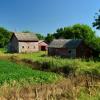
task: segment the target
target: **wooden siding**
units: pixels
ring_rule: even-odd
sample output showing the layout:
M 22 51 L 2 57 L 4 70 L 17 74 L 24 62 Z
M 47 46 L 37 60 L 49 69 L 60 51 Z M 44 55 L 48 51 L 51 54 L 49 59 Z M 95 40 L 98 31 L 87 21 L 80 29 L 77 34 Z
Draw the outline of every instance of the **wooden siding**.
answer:
M 8 52 L 16 52 L 14 53 L 18 52 L 18 42 L 17 38 L 13 35 L 8 45 Z
M 71 49 L 65 48 L 67 49 L 63 48 L 48 48 L 48 55 L 53 56 L 53 55 L 57 56 L 68 57 L 72 57 L 72 58 L 76 57 L 76 49 Z
M 93 56 L 92 52 L 93 53 L 92 49 L 91 49 L 86 45 L 84 45 L 86 44 L 82 42 L 77 48 L 76 51 L 76 57 L 80 58 L 78 57 L 85 58 L 83 57 L 88 58 Z
M 77 48 L 71 48 L 73 49 L 69 48 L 55 48 L 49 47 L 48 50 L 48 55 L 55 56 L 53 55 L 57 56 L 60 56 L 74 58 L 84 58 L 97 57 L 99 54 L 100 53 L 92 49 L 83 42 L 81 42 Z
M 19 53 L 28 53 L 35 52 L 39 51 L 38 42 L 19 42 Z

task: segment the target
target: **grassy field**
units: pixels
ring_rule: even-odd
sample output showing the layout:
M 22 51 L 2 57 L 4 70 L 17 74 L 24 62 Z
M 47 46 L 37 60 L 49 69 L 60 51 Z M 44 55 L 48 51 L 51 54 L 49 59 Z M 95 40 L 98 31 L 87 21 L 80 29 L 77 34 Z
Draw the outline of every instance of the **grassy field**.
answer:
M 41 93 L 40 92 L 44 93 L 42 97 L 43 97 L 47 98 L 51 98 L 47 100 L 66 100 L 67 97 L 68 99 L 69 100 L 85 100 L 83 99 L 90 100 L 100 100 L 100 64 L 99 60 L 87 59 L 89 60 L 81 59 L 71 59 L 56 57 L 49 57 L 47 56 L 47 52 L 39 52 L 28 54 L 13 54 L 3 53 L 6 51 L 2 49 L 0 49 L 0 92 L 4 98 L 6 94 L 7 99 L 13 100 L 15 100 L 10 98 L 11 96 L 12 98 L 14 94 L 16 98 L 19 99 L 18 97 L 26 99 L 25 98 L 25 91 L 27 91 L 26 95 L 33 96 L 34 92 L 36 96 L 33 98 L 38 99 Z M 69 71 L 69 74 L 73 72 L 72 71 L 77 75 L 75 76 L 70 76 L 64 77 L 61 75 L 68 73 Z M 25 87 L 18 90 L 18 88 L 14 87 L 13 88 L 13 83 L 16 86 L 26 86 L 28 85 L 30 87 Z M 34 62 L 38 62 L 36 63 L 39 64 L 40 68 L 39 66 L 38 70 L 34 69 L 35 67 Z M 36 90 L 37 87 L 33 88 L 33 85 L 37 85 L 38 83 L 43 83 L 43 85 L 40 84 L 40 86 L 38 85 L 38 89 Z M 89 74 L 93 76 L 98 76 L 98 78 L 87 76 Z M 8 84 L 11 86 L 10 87 L 6 85 L 3 86 L 3 84 Z M 47 86 L 45 86 L 46 83 L 51 83 Z M 44 70 L 42 72 L 41 68 L 42 66 Z M 62 72 L 63 73 L 56 74 L 58 72 Z M 48 69 L 46 70 L 45 71 L 45 66 Z M 32 66 L 34 68 L 29 68 Z M 49 92 L 47 96 L 47 94 L 48 90 Z M 56 73 L 53 72 L 57 71 L 56 72 Z M 22 94 L 22 95 L 19 94 L 23 93 Z M 43 100 L 45 100 L 44 99 L 40 99 Z M 60 93 L 57 92 L 59 91 Z M 23 94 L 23 98 L 22 96 Z
M 28 83 L 28 84 L 39 83 L 47 83 L 56 82 L 59 78 L 60 80 L 60 76 L 56 74 L 52 73 L 48 72 L 50 73 L 34 70 L 33 70 L 24 65 L 19 65 L 15 63 L 5 60 L 0 60 L 0 82 L 1 86 L 4 82 L 10 83 L 10 84 L 14 82 L 12 81 L 15 81 L 21 84 Z
M 40 64 L 44 64 L 44 62 L 45 62 L 49 63 L 47 65 L 49 66 L 46 66 L 50 69 L 55 68 L 60 68 L 64 67 L 65 69 L 70 68 L 74 69 L 77 73 L 91 73 L 95 74 L 100 75 L 100 63 L 99 61 L 95 61 L 90 59 L 87 60 L 83 59 L 71 59 L 56 57 L 49 57 L 47 56 L 47 52 L 36 52 L 38 53 L 26 54 L 19 54 L 15 55 L 17 56 L 21 59 L 29 59 L 34 62 L 36 61 L 40 63 Z

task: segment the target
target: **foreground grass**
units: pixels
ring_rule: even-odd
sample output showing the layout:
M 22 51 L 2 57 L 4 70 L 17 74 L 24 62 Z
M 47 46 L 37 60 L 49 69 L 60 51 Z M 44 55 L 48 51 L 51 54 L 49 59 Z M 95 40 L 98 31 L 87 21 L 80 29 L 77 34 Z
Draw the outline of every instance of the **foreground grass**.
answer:
M 15 63 L 5 60 L 0 60 L 0 82 L 1 86 L 4 82 L 6 82 L 10 84 L 14 81 L 16 81 L 21 84 L 25 84 L 27 83 L 31 84 L 36 83 L 48 83 L 58 81 L 56 80 L 60 79 L 60 76 L 56 74 L 48 72 L 49 73 L 35 70 L 33 70 L 24 65 L 19 65 Z

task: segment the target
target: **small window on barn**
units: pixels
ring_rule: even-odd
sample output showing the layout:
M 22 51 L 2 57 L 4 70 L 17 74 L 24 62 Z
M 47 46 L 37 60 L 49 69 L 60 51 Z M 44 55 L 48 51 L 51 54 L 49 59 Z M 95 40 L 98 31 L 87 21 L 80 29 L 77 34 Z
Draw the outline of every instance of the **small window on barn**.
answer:
M 68 53 L 71 53 L 71 50 L 69 50 Z
M 35 49 L 35 46 L 32 47 Z
M 82 52 L 84 52 L 84 49 L 82 48 L 79 50 Z
M 21 47 L 24 48 L 24 46 Z
M 29 49 L 29 46 L 28 47 Z

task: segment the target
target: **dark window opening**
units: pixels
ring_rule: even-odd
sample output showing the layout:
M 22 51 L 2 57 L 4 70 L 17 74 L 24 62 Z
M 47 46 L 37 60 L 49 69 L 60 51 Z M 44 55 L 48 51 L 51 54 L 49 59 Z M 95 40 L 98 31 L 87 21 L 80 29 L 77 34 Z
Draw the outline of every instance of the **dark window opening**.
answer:
M 29 49 L 29 46 L 28 47 Z
M 24 48 L 24 46 L 21 47 Z
M 69 50 L 68 53 L 71 53 L 71 50 Z
M 46 47 L 45 46 L 41 46 L 41 51 L 46 51 Z

